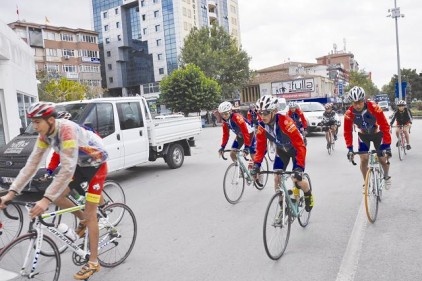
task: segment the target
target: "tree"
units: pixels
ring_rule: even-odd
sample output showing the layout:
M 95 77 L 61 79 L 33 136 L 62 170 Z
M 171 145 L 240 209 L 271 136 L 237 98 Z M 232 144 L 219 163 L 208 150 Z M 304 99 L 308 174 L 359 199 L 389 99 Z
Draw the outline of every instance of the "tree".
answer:
M 168 76 L 165 77 L 160 83 L 160 87 L 161 93 L 159 99 L 160 104 L 165 104 L 175 112 L 182 112 L 186 115 L 191 112 L 200 112 L 201 109 L 210 110 L 216 107 L 221 98 L 221 89 L 217 82 L 210 78 L 206 77 L 199 67 L 192 64 L 189 64 L 184 67 L 177 69 Z
M 236 40 L 229 35 L 221 26 L 213 26 L 211 28 L 205 27 L 199 29 L 193 28 L 184 41 L 184 45 L 181 51 L 180 64 L 183 66 L 190 63 L 197 65 L 205 74 L 208 77 L 215 79 L 221 87 L 222 91 L 222 98 L 230 100 L 235 98 L 234 94 L 240 92 L 241 88 L 248 83 L 250 76 L 250 71 L 249 66 L 250 58 L 247 53 L 237 46 Z
M 407 99 L 413 99 L 415 98 L 421 100 L 422 98 L 422 73 L 417 74 L 416 69 L 401 69 L 401 80 L 407 82 L 407 87 L 406 91 Z M 382 88 L 383 92 L 388 94 L 391 100 L 395 100 L 395 86 L 398 80 L 398 76 L 394 75 L 391 79 L 388 85 L 384 85 Z
M 36 75 L 38 82 L 38 88 L 39 100 L 42 101 L 59 102 L 77 100 L 84 99 L 88 91 L 88 87 L 82 84 L 77 81 L 70 80 L 55 73 L 48 73 L 44 71 L 39 71 Z
M 375 96 L 375 95 L 379 93 L 379 90 L 373 82 L 372 82 L 364 71 L 359 72 L 353 71 L 350 72 L 349 81 L 349 85 L 346 89 L 346 91 L 349 91 L 352 87 L 357 86 L 358 86 L 362 87 L 365 91 L 367 97 L 371 98 Z

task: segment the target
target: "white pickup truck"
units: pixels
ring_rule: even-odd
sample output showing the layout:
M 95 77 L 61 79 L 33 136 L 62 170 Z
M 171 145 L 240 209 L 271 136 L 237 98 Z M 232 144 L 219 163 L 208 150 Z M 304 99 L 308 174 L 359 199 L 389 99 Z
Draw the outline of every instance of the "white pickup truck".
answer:
M 115 98 L 103 98 L 62 103 L 57 104 L 57 111 L 66 111 L 72 114 L 71 120 L 83 126 L 91 128 L 102 137 L 109 155 L 108 164 L 109 172 L 115 171 L 135 166 L 150 161 L 154 161 L 158 158 L 163 158 L 170 168 L 180 168 L 184 161 L 184 156 L 191 156 L 191 148 L 194 144 L 194 137 L 200 133 L 202 129 L 200 117 L 185 117 L 181 115 L 159 116 L 153 119 L 146 100 L 142 97 L 117 97 Z M 0 187 L 7 189 L 24 165 L 35 143 L 37 134 L 29 125 L 25 131 L 0 149 Z M 48 185 L 33 181 L 24 190 L 41 191 Z M 45 167 L 41 167 L 35 177 L 45 174 Z M 47 156 L 46 164 L 50 161 Z

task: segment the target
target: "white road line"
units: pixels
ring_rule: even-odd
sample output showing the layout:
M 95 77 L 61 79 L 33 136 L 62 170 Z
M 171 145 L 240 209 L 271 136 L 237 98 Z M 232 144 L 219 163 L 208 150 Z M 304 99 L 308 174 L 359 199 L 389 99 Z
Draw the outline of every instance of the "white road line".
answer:
M 359 209 L 358 215 L 357 215 L 347 247 L 341 263 L 339 271 L 337 275 L 336 281 L 353 281 L 356 273 L 360 255 L 362 248 L 363 241 L 365 234 L 367 223 L 366 215 L 364 209 L 364 202 L 362 198 L 362 200 Z

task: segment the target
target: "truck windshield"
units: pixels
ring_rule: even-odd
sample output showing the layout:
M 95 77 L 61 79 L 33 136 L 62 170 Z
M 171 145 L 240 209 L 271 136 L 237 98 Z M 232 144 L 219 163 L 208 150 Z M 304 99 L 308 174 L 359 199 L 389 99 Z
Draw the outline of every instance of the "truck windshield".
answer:
M 319 103 L 303 103 L 299 104 L 300 107 L 303 112 L 308 112 L 321 111 L 325 111 L 325 109 L 323 105 Z
M 82 113 L 88 104 L 86 103 L 72 103 L 70 104 L 57 104 L 56 106 L 56 110 L 57 112 L 62 111 L 66 111 L 70 113 L 71 113 L 72 117 L 69 119 L 77 123 L 81 123 L 79 122 L 82 116 Z M 28 134 L 32 135 L 33 134 L 37 134 L 32 125 L 32 123 L 29 123 L 24 132 L 24 134 Z

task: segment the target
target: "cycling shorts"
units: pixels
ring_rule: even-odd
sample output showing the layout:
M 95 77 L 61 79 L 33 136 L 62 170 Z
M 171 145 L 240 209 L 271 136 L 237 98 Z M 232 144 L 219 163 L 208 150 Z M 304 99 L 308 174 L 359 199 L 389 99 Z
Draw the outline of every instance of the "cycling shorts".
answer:
M 104 163 L 97 167 L 82 167 L 77 164 L 73 178 L 69 185 L 70 189 L 73 189 L 77 191 L 81 194 L 80 189 L 81 191 L 81 184 L 88 181 L 88 187 L 86 193 L 85 192 L 86 201 L 97 204 L 99 203 L 104 184 L 107 174 L 107 165 L 108 164 Z

